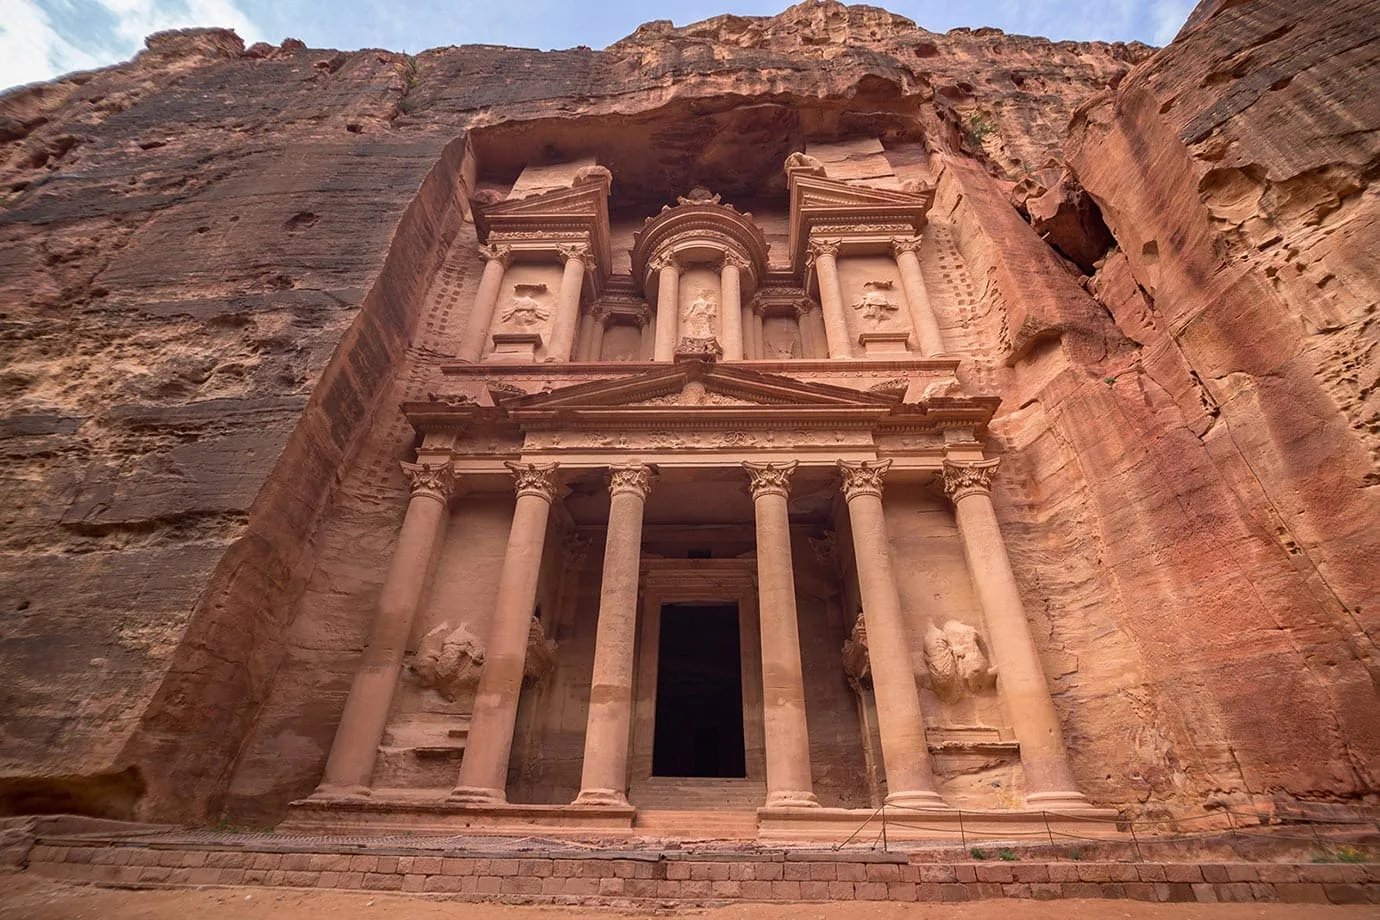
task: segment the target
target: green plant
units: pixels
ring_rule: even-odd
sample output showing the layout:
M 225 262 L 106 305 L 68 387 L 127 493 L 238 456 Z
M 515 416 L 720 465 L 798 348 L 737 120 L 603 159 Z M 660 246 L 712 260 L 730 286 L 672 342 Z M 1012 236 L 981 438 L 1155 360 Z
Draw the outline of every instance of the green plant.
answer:
M 1103 382 L 1109 386 L 1113 386 L 1116 382 L 1116 377 L 1112 376 L 1105 377 Z
M 1080 849 L 1075 847 L 1070 849 L 1068 853 L 1068 857 L 1070 860 L 1077 861 L 1081 860 L 1082 856 Z
M 1003 848 L 998 851 L 998 858 L 1003 861 L 1018 861 L 1020 857 L 1014 850 L 1007 848 Z
M 210 830 L 223 833 L 241 833 L 245 831 L 245 828 L 230 821 L 228 817 L 222 816 L 215 824 L 211 826 Z
M 1345 863 L 1363 863 L 1368 861 L 1366 854 L 1356 848 L 1346 845 L 1342 845 L 1335 849 L 1334 854 L 1337 861 Z
M 978 860 L 984 860 L 988 858 L 985 852 L 976 847 L 972 847 L 969 852 L 973 859 Z
M 997 127 L 988 116 L 980 112 L 974 112 L 969 114 L 964 123 L 963 134 L 966 141 L 975 150 L 981 149 L 986 138 L 996 133 Z

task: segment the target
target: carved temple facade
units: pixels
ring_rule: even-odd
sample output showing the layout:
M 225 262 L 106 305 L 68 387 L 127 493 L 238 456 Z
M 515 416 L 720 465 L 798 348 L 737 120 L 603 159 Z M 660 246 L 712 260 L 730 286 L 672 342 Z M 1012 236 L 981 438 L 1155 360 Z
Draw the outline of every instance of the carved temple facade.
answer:
M 609 219 L 610 171 L 590 162 L 529 172 L 546 184 L 474 206 L 481 271 L 453 356 L 434 361 L 425 392 L 401 407 L 417 448 L 402 470 L 412 490 L 358 667 L 315 794 L 294 804 L 287 827 L 384 829 L 524 826 L 656 830 L 656 817 L 694 811 L 747 815 L 762 834 L 835 836 L 884 802 L 944 827 L 958 809 L 1004 823 L 1101 814 L 1081 792 L 990 493 L 1001 462 L 986 441 L 997 399 L 968 393 L 957 381 L 965 355 L 946 341 L 920 258 L 934 191 L 922 185 L 834 178 L 821 158 L 795 153 L 785 164 L 786 201 L 760 218 L 697 188 L 632 228 Z

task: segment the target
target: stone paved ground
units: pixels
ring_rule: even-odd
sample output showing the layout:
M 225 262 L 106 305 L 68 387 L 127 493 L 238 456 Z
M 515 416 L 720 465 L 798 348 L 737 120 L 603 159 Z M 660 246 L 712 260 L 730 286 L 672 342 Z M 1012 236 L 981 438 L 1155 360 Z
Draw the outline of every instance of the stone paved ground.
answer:
M 23 875 L 0 875 L 0 916 L 7 920 L 188 920 L 403 920 L 554 920 L 561 917 L 601 920 L 679 916 L 708 920 L 987 920 L 999 909 L 1002 920 L 1099 920 L 1118 917 L 1127 920 L 1357 920 L 1374 917 L 1374 905 L 1340 906 L 1287 904 L 1159 904 L 1127 901 L 1063 900 L 1053 903 L 1003 901 L 961 904 L 807 903 L 784 905 L 744 904 L 726 907 L 660 910 L 577 907 L 536 907 L 462 902 L 435 897 L 359 892 L 213 888 L 194 890 L 142 890 L 98 888 Z

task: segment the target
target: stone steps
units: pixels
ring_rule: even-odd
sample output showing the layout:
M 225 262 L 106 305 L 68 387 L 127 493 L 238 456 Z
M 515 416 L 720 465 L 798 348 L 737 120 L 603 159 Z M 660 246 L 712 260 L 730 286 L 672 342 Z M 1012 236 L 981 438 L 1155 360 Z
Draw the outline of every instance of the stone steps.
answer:
M 690 838 L 752 839 L 757 835 L 757 817 L 755 809 L 732 811 L 716 811 L 693 809 L 667 809 L 641 808 L 634 819 L 633 828 L 635 833 L 651 836 L 670 836 Z
M 669 778 L 657 777 L 634 784 L 629 796 L 631 803 L 640 808 L 680 810 L 741 810 L 753 812 L 764 804 L 766 795 L 765 782 L 741 779 Z
M 156 838 L 39 837 L 21 862 L 26 871 L 46 877 L 89 883 L 156 887 L 213 885 L 435 892 L 471 900 L 510 900 L 559 904 L 583 903 L 656 904 L 672 900 L 682 906 L 733 901 L 821 901 L 826 900 L 961 901 L 991 899 L 1103 898 L 1171 902 L 1252 901 L 1333 904 L 1380 904 L 1380 863 L 1022 862 L 912 862 L 913 854 L 856 850 L 737 849 L 733 850 L 636 848 L 573 851 L 569 849 L 505 851 L 443 837 L 379 840 L 267 835 L 253 837 L 199 833 L 192 839 Z

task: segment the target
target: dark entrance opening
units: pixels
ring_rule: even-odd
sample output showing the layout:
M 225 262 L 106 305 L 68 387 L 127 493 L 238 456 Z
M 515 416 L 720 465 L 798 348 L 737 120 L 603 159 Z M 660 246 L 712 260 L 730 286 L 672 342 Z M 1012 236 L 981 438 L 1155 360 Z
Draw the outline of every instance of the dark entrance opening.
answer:
M 661 611 L 652 774 L 659 776 L 705 777 L 746 777 L 739 626 L 737 605 L 668 604 Z

